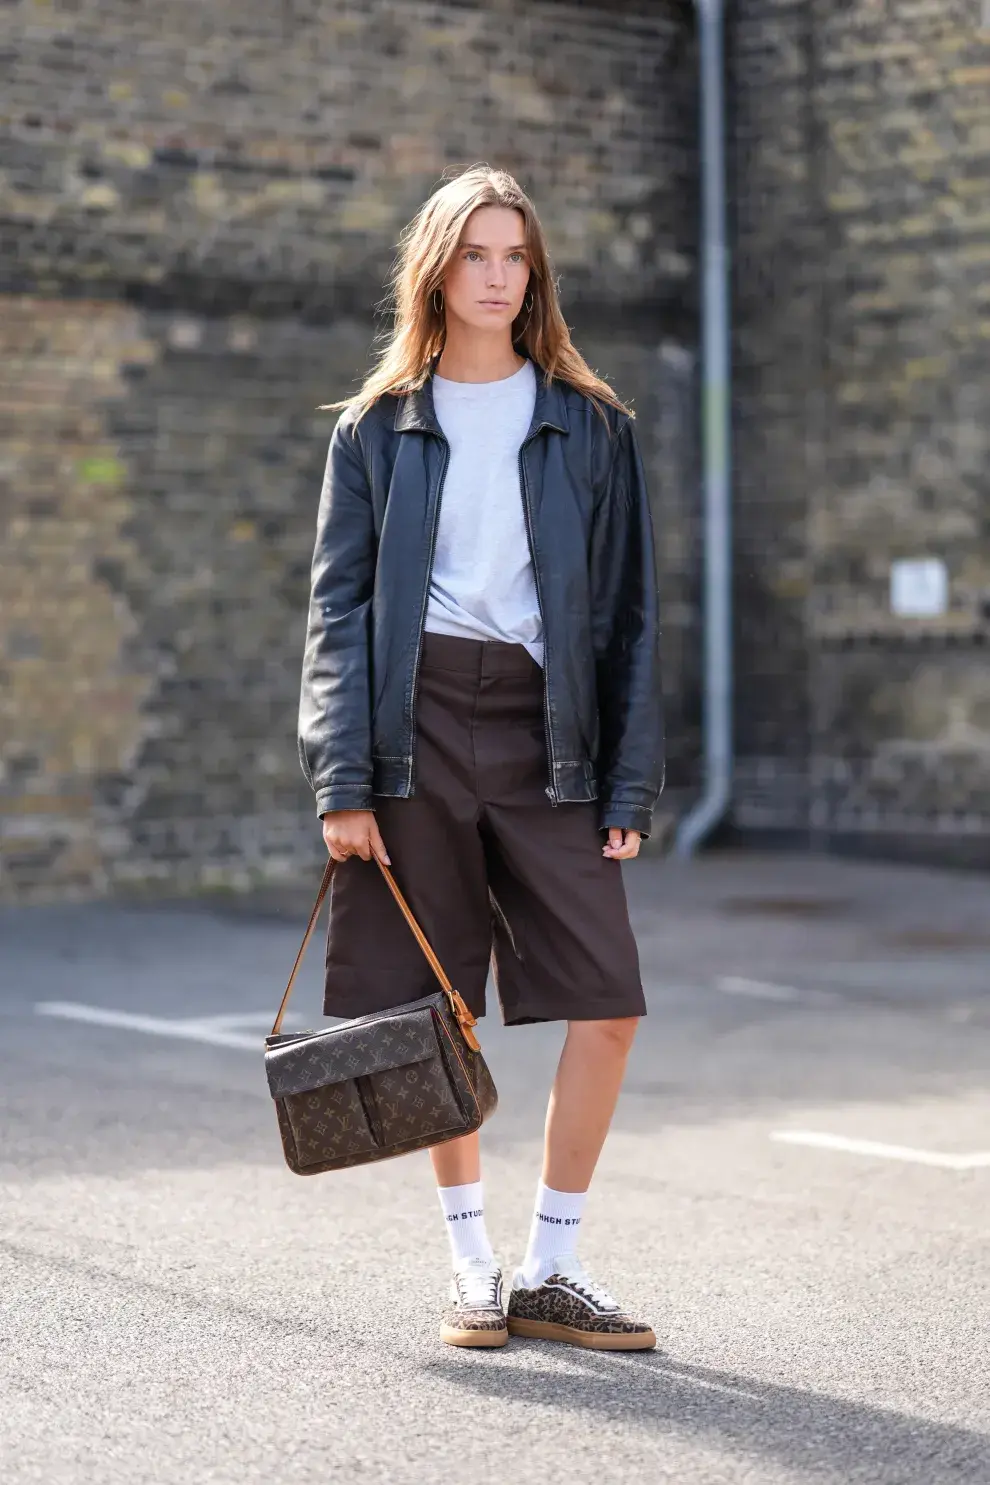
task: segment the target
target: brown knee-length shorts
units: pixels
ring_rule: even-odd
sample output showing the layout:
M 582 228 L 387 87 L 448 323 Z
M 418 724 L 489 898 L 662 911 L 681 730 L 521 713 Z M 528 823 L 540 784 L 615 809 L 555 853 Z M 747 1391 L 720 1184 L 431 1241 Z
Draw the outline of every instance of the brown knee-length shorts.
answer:
M 546 792 L 549 779 L 545 736 L 542 670 L 522 646 L 426 634 L 417 700 L 416 793 L 410 800 L 376 796 L 375 811 L 396 878 L 454 986 L 477 1016 L 484 1016 L 487 975 L 492 966 L 505 1025 L 562 1019 L 586 1020 L 645 1015 L 636 944 L 630 927 L 620 865 L 603 857 L 596 803 L 551 804 Z M 324 1005 L 326 1015 L 350 1017 L 366 1014 L 433 992 L 437 983 L 374 863 L 351 858 L 337 870 L 332 884 Z

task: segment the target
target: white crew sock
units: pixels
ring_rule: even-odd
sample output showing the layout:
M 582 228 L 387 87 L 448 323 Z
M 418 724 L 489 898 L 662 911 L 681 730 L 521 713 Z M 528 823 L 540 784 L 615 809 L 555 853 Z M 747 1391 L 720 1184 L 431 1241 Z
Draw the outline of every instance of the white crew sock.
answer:
M 455 1268 L 468 1259 L 476 1258 L 492 1262 L 494 1254 L 486 1232 L 484 1216 L 483 1183 L 479 1182 L 447 1187 L 438 1187 L 438 1194 L 445 1219 Z
M 579 1230 L 587 1193 L 568 1193 L 556 1191 L 544 1185 L 542 1180 L 538 1185 L 535 1208 L 526 1252 L 521 1268 L 523 1283 L 530 1288 L 540 1285 L 554 1272 L 557 1261 L 575 1255 Z

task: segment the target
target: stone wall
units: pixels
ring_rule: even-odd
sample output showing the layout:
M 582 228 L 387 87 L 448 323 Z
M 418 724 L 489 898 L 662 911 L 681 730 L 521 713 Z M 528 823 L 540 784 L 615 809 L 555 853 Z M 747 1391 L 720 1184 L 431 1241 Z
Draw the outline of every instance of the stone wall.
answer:
M 694 445 L 695 71 L 688 8 L 678 3 L 589 5 L 510 0 L 499 3 L 265 3 L 87 1 L 5 6 L 0 269 L 0 895 L 22 898 L 145 889 L 183 891 L 291 878 L 313 866 L 323 850 L 293 740 L 314 517 L 332 419 L 315 408 L 351 390 L 366 363 L 397 233 L 446 168 L 486 158 L 517 172 L 542 211 L 576 337 L 591 361 L 636 406 L 659 509 L 674 787 L 690 785 L 697 744 Z
M 736 8 L 730 47 L 735 232 L 738 680 L 739 773 L 734 822 L 745 831 L 775 831 L 827 843 L 990 863 L 990 425 L 986 413 L 990 379 L 990 33 L 979 29 L 979 0 L 742 0 Z M 895 618 L 889 604 L 890 566 L 897 558 L 944 558 L 950 578 L 949 612 L 936 619 Z

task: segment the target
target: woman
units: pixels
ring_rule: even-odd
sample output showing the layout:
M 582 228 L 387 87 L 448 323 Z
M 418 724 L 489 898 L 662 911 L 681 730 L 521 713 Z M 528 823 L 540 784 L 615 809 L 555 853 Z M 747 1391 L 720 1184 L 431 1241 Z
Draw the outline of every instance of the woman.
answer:
M 663 750 L 653 538 L 643 473 L 630 415 L 574 348 L 560 311 L 543 233 L 532 204 L 511 176 L 479 165 L 441 186 L 403 235 L 395 278 L 396 325 L 377 365 L 340 418 L 331 441 L 319 513 L 300 711 L 300 753 L 332 858 L 349 864 L 333 881 L 327 961 L 325 1013 L 350 1018 L 430 993 L 430 975 L 371 858 L 392 864 L 450 979 L 479 1017 L 491 961 L 505 1024 L 565 1019 L 569 1025 L 547 1113 L 545 1155 L 528 1245 L 504 1309 L 501 1279 L 485 1229 L 478 1135 L 447 1142 L 431 1152 L 455 1268 L 441 1339 L 456 1345 L 501 1345 L 511 1332 L 606 1349 L 640 1349 L 656 1345 L 650 1326 L 630 1318 L 577 1261 L 576 1241 L 588 1187 L 611 1120 L 644 999 L 618 862 L 637 856 L 662 784 Z

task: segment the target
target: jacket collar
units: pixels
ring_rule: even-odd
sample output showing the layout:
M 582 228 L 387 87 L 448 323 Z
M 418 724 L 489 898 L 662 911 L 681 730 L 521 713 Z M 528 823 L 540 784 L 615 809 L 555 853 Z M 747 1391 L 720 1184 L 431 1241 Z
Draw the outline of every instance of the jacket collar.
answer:
M 434 358 L 428 377 L 422 387 L 400 395 L 394 421 L 394 430 L 400 432 L 428 432 L 443 437 L 435 412 L 433 390 L 433 378 L 438 358 Z M 526 437 L 530 438 L 543 428 L 551 428 L 564 434 L 569 432 L 565 394 L 562 384 L 555 379 L 547 386 L 542 369 L 534 362 L 537 384 L 536 397 L 532 421 Z

